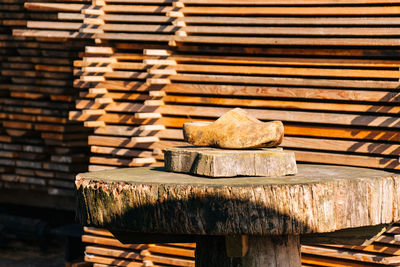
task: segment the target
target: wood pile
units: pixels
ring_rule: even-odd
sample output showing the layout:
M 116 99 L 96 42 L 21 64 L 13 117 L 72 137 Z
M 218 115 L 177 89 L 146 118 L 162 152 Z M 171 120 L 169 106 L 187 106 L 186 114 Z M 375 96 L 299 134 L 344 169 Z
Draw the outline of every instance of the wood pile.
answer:
M 78 94 L 72 83 L 73 76 L 72 71 L 74 61 L 87 42 L 80 40 L 64 43 L 60 40 L 50 39 L 37 39 L 13 36 L 11 31 L 25 28 L 28 20 L 57 20 L 57 15 L 53 12 L 40 12 L 30 13 L 25 10 L 23 0 L 0 0 L 0 60 L 1 64 L 0 83 L 0 175 L 1 201 L 27 205 L 36 205 L 69 209 L 73 208 L 74 177 L 76 173 L 87 170 L 87 140 L 88 130 L 79 123 L 68 120 L 68 112 L 74 109 L 74 102 Z
M 398 223 L 393 225 L 382 235 L 369 246 L 332 245 L 331 244 L 317 245 L 302 245 L 302 260 L 303 266 L 341 266 L 345 267 L 350 266 L 358 267 L 369 266 L 399 266 L 400 262 L 400 242 L 395 239 L 395 235 L 400 234 L 400 224 Z
M 90 227 L 84 227 L 85 234 L 82 237 L 82 241 L 87 243 L 85 251 L 85 261 L 88 262 L 94 263 L 94 267 L 111 266 L 194 266 L 194 261 L 195 243 L 182 243 L 152 244 L 121 244 L 109 231 L 102 229 Z
M 297 161 L 356 166 L 394 170 L 399 170 L 399 101 L 400 33 L 399 3 L 391 0 L 290 0 L 285 2 L 272 0 L 223 0 L 103 0 L 83 1 L 61 0 L 56 2 L 27 2 L 24 6 L 35 14 L 52 14 L 57 13 L 56 17 L 28 17 L 27 30 L 14 25 L 14 38 L 41 38 L 35 44 L 50 44 L 47 38 L 68 38 L 59 51 L 72 51 L 68 46 L 75 40 L 95 40 L 83 50 L 82 58 L 74 63 L 74 91 L 81 91 L 75 105 L 78 111 L 69 112 L 71 120 L 85 123 L 86 128 L 94 129 L 89 137 L 90 157 L 89 170 L 97 170 L 128 166 L 162 165 L 163 157 L 161 150 L 166 147 L 183 145 L 181 127 L 184 122 L 199 120 L 212 121 L 233 107 L 242 107 L 261 120 L 282 120 L 285 125 L 284 149 L 296 152 Z M 370 264 L 391 264 L 397 262 L 399 244 L 389 230 L 375 245 L 366 248 L 325 246 L 303 247 L 303 261 L 305 266 L 366 266 Z M 97 266 L 112 265 L 111 257 L 105 250 L 96 257 L 109 255 L 108 261 L 95 261 Z M 11 105 L 2 100 L 0 106 L 2 123 L 9 120 L 3 109 Z M 11 91 L 3 85 L 3 80 L 9 78 L 2 76 L 0 94 L 8 99 Z M 0 134 L 5 145 L 11 140 L 3 127 Z M 0 170 L 14 171 L 15 167 L 3 163 Z M 124 266 L 127 262 L 119 256 L 115 265 Z M 6 53 L 0 42 L 0 49 L 3 63 Z M 12 0 L 3 0 L 2 9 Z M 72 58 L 58 54 L 50 57 Z M 22 95 L 31 103 L 35 103 L 32 98 Z M 23 129 L 13 126 L 14 133 Z M 139 254 L 139 246 L 131 250 Z M 363 259 L 364 263 L 359 264 L 354 261 Z
M 241 106 L 261 120 L 282 120 L 285 125 L 286 138 L 283 147 L 296 152 L 297 161 L 358 166 L 396 170 L 400 168 L 398 160 L 399 138 L 397 131 L 399 124 L 397 101 L 399 90 L 399 33 L 398 4 L 391 0 L 335 1 L 323 0 L 282 2 L 270 0 L 245 1 L 237 0 L 216 1 L 196 0 L 163 1 L 159 0 L 143 1 L 112 0 L 72 3 L 26 3 L 29 10 L 49 10 L 58 11 L 59 22 L 29 20 L 27 29 L 13 31 L 16 36 L 79 38 L 95 39 L 97 45 L 86 48 L 84 59 L 75 62 L 75 85 L 81 92 L 76 108 L 82 111 L 70 113 L 71 120 L 84 121 L 87 127 L 94 127 L 94 134 L 88 138 L 91 149 L 90 170 L 129 166 L 160 165 L 162 160 L 160 149 L 182 144 L 181 126 L 185 122 L 195 120 L 214 120 L 232 107 Z
M 122 244 L 107 230 L 90 227 L 85 227 L 85 233 L 81 239 L 87 244 L 85 254 L 85 261 L 93 263 L 95 267 L 106 266 L 139 266 L 194 266 L 194 253 L 195 243 L 165 244 Z M 386 233 L 378 238 L 375 242 L 368 246 L 330 245 L 302 245 L 302 266 L 341 266 L 345 267 L 350 266 L 358 267 L 367 266 L 398 266 L 400 263 L 400 242 L 394 239 L 394 235 L 400 234 L 400 224 L 395 224 Z

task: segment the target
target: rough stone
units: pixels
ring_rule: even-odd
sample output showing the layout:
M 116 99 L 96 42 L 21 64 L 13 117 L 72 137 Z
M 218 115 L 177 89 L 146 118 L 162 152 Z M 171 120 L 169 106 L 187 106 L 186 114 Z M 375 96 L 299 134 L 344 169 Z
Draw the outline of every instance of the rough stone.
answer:
M 297 173 L 295 156 L 293 152 L 286 152 L 279 148 L 265 148 L 246 150 L 230 150 L 213 148 L 195 147 L 177 147 L 164 150 L 165 167 L 167 171 L 187 173 L 209 177 L 223 177 L 246 176 L 274 176 L 293 175 Z
M 196 146 L 205 146 L 232 149 L 240 149 L 264 147 L 277 147 L 282 141 L 284 130 L 282 122 L 278 121 L 262 122 L 250 115 L 245 111 L 239 108 L 236 108 L 226 113 L 214 122 L 196 122 L 184 123 L 183 130 L 185 141 Z

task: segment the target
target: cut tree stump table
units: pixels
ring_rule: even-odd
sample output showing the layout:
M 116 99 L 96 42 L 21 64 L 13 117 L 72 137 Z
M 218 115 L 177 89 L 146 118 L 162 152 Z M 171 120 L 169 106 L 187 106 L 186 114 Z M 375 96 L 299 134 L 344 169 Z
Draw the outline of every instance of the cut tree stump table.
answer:
M 247 177 L 212 179 L 184 174 L 167 172 L 162 168 L 132 168 L 79 174 L 76 181 L 78 202 L 77 213 L 82 224 L 106 228 L 117 231 L 185 235 L 195 235 L 197 241 L 196 266 L 300 266 L 299 235 L 334 232 L 341 229 L 384 225 L 400 220 L 400 176 L 382 171 L 358 168 L 316 165 L 298 165 L 298 172 L 297 176 L 275 177 Z

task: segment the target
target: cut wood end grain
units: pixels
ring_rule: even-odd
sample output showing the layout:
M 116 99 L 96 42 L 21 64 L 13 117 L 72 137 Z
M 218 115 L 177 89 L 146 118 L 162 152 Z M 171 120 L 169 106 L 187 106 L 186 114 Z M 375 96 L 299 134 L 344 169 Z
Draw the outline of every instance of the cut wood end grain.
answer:
M 106 126 L 105 122 L 101 121 L 85 121 L 84 124 L 85 127 L 90 127 L 88 128 L 97 127 L 104 127 Z

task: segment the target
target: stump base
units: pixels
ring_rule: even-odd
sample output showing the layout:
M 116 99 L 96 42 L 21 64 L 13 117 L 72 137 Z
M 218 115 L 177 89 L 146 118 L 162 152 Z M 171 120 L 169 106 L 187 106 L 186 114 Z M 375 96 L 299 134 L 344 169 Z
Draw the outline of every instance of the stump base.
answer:
M 201 237 L 197 240 L 196 249 L 196 267 L 216 266 L 227 267 L 249 267 L 258 266 L 281 267 L 297 267 L 301 266 L 300 246 L 299 236 L 293 235 L 286 235 L 284 236 L 249 236 L 248 241 L 248 253 L 243 257 L 231 258 L 227 256 L 225 244 L 225 237 L 217 236 L 207 236 Z

